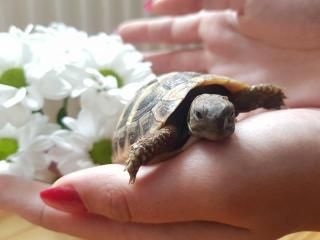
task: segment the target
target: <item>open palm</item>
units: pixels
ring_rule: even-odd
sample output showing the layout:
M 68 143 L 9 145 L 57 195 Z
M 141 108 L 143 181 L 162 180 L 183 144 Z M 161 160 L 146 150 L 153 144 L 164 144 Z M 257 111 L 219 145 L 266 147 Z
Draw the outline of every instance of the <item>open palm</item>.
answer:
M 249 117 L 239 122 L 235 133 L 229 140 L 216 143 L 202 141 L 192 146 L 185 151 L 168 161 L 153 165 L 142 167 L 135 185 L 128 185 L 129 177 L 121 165 L 107 165 L 80 171 L 62 178 L 53 185 L 75 188 L 88 212 L 82 210 L 76 214 L 70 212 L 70 203 L 46 206 L 41 200 L 38 193 L 48 185 L 28 181 L 24 181 L 12 176 L 0 176 L 0 188 L 5 190 L 0 196 L 0 207 L 19 214 L 31 221 L 47 228 L 88 239 L 117 239 L 121 240 L 142 239 L 191 239 L 219 239 L 238 240 L 275 239 L 286 233 L 303 230 L 319 230 L 320 216 L 318 205 L 320 197 L 319 190 L 320 184 L 319 177 L 320 171 L 319 162 L 320 148 L 315 133 L 320 131 L 320 112 L 316 110 L 297 109 L 268 112 Z
M 206 11 L 184 16 L 176 16 L 150 20 L 140 20 L 127 23 L 121 26 L 118 31 L 126 41 L 137 43 L 145 42 L 150 43 L 181 44 L 185 46 L 189 44 L 199 44 L 198 48 L 156 53 L 145 53 L 146 59 L 152 61 L 154 69 L 158 74 L 170 71 L 196 71 L 227 75 L 249 83 L 274 83 L 284 88 L 288 98 L 287 105 L 292 106 L 315 107 L 320 105 L 317 88 L 320 89 L 320 49 L 314 48 L 312 36 L 298 39 L 293 37 L 304 34 L 305 28 L 300 31 L 289 25 L 293 30 L 287 29 L 288 22 L 295 22 L 294 16 L 288 19 L 278 19 L 271 10 L 265 13 L 265 19 L 258 18 L 256 22 L 254 17 L 259 9 L 250 7 L 244 16 L 231 11 Z M 196 10 L 192 5 L 188 5 L 189 0 L 184 2 L 185 8 L 176 9 L 178 0 L 161 0 L 154 10 L 155 12 L 177 14 L 183 13 L 191 9 Z M 207 7 L 217 8 L 217 1 L 207 1 Z M 276 33 L 281 32 L 281 28 L 284 33 L 280 39 Z M 261 32 L 269 32 L 269 34 L 261 36 Z M 277 9 L 278 5 L 274 2 L 274 8 Z M 273 44 L 277 40 L 279 46 Z M 262 7 L 267 4 L 261 3 Z M 297 19 L 302 18 L 297 15 Z M 300 47 L 304 44 L 305 48 Z

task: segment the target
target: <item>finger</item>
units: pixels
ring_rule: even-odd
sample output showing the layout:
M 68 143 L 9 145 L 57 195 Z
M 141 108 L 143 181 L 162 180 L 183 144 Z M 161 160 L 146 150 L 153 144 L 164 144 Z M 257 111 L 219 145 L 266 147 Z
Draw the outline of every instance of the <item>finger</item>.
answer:
M 57 220 L 58 219 L 62 222 L 71 222 L 74 218 L 68 213 L 62 212 L 52 208 L 46 206 L 40 198 L 39 194 L 42 190 L 47 189 L 49 185 L 44 183 L 31 181 L 26 179 L 22 179 L 18 177 L 9 175 L 0 175 L 0 189 L 3 190 L 0 196 L 0 209 L 13 213 L 17 214 L 25 218 L 31 222 L 48 228 L 57 230 L 60 229 L 62 230 Z M 87 213 L 82 216 L 88 215 Z
M 125 41 L 136 43 L 148 42 L 149 43 L 192 43 L 199 42 L 200 38 L 198 32 L 201 17 L 199 13 L 198 15 L 193 15 L 174 18 L 168 17 L 160 19 L 144 20 L 140 20 L 126 23 L 120 26 L 116 33 L 121 35 Z
M 185 14 L 189 13 L 196 12 L 203 9 L 214 10 L 222 10 L 230 8 L 230 9 L 239 10 L 243 9 L 244 4 L 245 0 L 196 0 L 198 1 L 190 0 L 154 0 L 150 6 L 150 9 L 152 13 L 161 15 L 166 14 L 174 15 Z
M 41 183 L 24 180 L 23 181 L 19 178 L 11 176 L 0 175 L 0 185 L 1 189 L 6 189 L 5 194 L 1 194 L 0 199 L 0 203 L 1 209 L 5 209 L 15 213 L 21 215 L 33 223 L 55 231 L 66 233 L 86 239 L 105 239 L 106 236 L 111 239 L 127 240 L 136 239 L 153 239 L 157 240 L 168 239 L 187 239 L 184 237 L 188 236 L 188 239 L 209 239 L 215 238 L 220 239 L 235 239 L 240 240 L 245 239 L 249 239 L 249 231 L 247 230 L 234 227 L 222 224 L 205 222 L 174 223 L 170 224 L 139 224 L 115 222 L 103 217 L 86 213 L 82 214 L 71 214 L 59 211 L 49 207 L 45 206 L 39 197 L 39 192 L 47 185 Z
M 92 215 L 90 216 L 78 216 L 70 215 L 62 218 L 62 216 L 56 216 L 47 218 L 47 222 L 51 221 L 55 222 L 55 226 L 51 223 L 51 229 L 57 231 L 80 237 L 84 239 L 89 239 L 102 240 L 107 239 L 130 240 L 138 239 L 141 240 L 164 240 L 182 240 L 186 239 L 191 240 L 196 240 L 200 239 L 205 240 L 217 239 L 240 240 L 251 240 L 255 239 L 248 230 L 234 227 L 222 224 L 203 222 L 173 223 L 165 224 L 148 224 L 126 223 L 111 221 L 101 217 Z
M 145 59 L 152 62 L 152 66 L 153 70 L 156 74 L 159 74 L 174 71 L 185 71 L 206 72 L 207 67 L 206 64 L 205 55 L 202 49 L 195 49 L 193 50 L 186 50 L 171 52 L 153 53 L 149 54 L 145 54 Z
M 24 211 L 26 207 L 22 203 L 30 198 L 34 199 L 33 193 L 38 193 L 50 185 L 38 182 L 34 182 L 26 179 L 22 179 L 18 177 L 9 175 L 4 175 L 0 174 L 0 187 L 1 191 L 0 198 L 0 208 L 7 211 L 12 212 L 17 212 L 21 215 L 24 215 Z M 40 197 L 36 202 L 41 203 Z M 32 208 L 34 205 L 27 206 Z M 39 204 L 42 205 L 44 204 Z
M 99 214 L 116 221 L 144 223 L 156 223 L 179 222 L 202 220 L 225 222 L 240 227 L 248 227 L 247 219 L 239 220 L 241 218 L 229 215 L 229 211 L 228 201 L 224 200 L 225 193 L 229 189 L 221 188 L 219 168 L 214 167 L 215 159 L 210 159 L 210 163 L 204 159 L 208 158 L 203 155 L 204 150 L 201 146 L 193 146 L 174 159 L 160 164 L 142 167 L 139 172 L 137 181 L 135 185 L 128 185 L 129 178 L 128 174 L 123 171 L 123 166 L 119 165 L 112 165 L 102 166 L 78 172 L 64 177 L 57 181 L 55 185 L 59 187 L 64 186 L 71 187 L 77 191 L 85 207 L 90 213 Z M 49 205 L 61 209 L 59 203 L 55 205 Z M 210 179 L 210 183 L 206 183 L 206 179 Z M 213 171 L 202 171 L 209 169 Z

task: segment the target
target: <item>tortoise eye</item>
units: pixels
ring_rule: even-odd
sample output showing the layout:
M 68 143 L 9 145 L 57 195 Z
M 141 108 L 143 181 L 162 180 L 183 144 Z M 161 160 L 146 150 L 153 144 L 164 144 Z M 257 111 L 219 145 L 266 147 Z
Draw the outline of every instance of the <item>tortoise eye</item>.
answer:
M 202 119 L 203 117 L 202 113 L 200 111 L 196 110 L 195 113 L 198 119 Z

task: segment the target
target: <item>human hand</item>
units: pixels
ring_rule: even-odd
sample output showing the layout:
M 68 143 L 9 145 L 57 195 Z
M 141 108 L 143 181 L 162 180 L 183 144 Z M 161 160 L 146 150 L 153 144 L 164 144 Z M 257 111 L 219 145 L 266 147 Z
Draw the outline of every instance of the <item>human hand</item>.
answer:
M 152 5 L 151 12 L 155 14 L 162 15 L 166 14 L 177 15 L 186 14 L 204 9 L 211 10 L 221 10 L 230 9 L 235 10 L 238 14 L 237 24 L 241 33 L 258 40 L 272 45 L 286 48 L 305 49 L 318 49 L 320 46 L 320 30 L 318 26 L 320 21 L 319 11 L 320 9 L 320 2 L 316 1 L 284 0 L 281 1 L 273 0 L 204 0 L 200 1 L 186 0 L 154 0 Z
M 127 41 L 134 43 L 159 43 L 188 45 L 194 43 L 201 43 L 201 48 L 155 53 L 146 53 L 144 57 L 152 62 L 155 73 L 163 73 L 171 71 L 193 71 L 208 72 L 230 76 L 252 84 L 261 83 L 275 83 L 283 88 L 288 98 L 287 105 L 293 107 L 319 107 L 320 103 L 318 91 L 320 87 L 320 51 L 316 49 L 320 43 L 320 30 L 314 25 L 318 16 L 312 18 L 315 9 L 320 9 L 320 2 L 283 1 L 279 2 L 273 1 L 196 1 L 186 0 L 181 5 L 181 0 L 159 0 L 154 3 L 153 12 L 159 14 L 182 14 L 196 11 L 204 7 L 208 9 L 223 9 L 228 7 L 224 2 L 230 2 L 230 7 L 239 11 L 239 15 L 229 11 L 214 11 L 200 12 L 192 15 L 168 17 L 157 19 L 140 20 L 124 24 L 118 29 L 118 33 Z
M 199 142 L 189 148 L 169 161 L 142 167 L 135 185 L 128 185 L 129 177 L 121 165 L 109 165 L 85 170 L 63 177 L 55 183 L 53 187 L 66 187 L 77 190 L 71 199 L 59 202 L 47 197 L 49 192 L 43 195 L 44 199 L 52 208 L 44 205 L 37 194 L 46 186 L 37 183 L 17 181 L 14 177 L 0 176 L 0 189 L 8 189 L 0 196 L 0 206 L 22 215 L 33 222 L 54 230 L 78 236 L 87 239 L 140 239 L 217 239 L 240 240 L 273 239 L 290 232 L 302 230 L 320 230 L 320 211 L 318 206 L 320 198 L 319 188 L 320 164 L 319 160 L 320 152 L 320 110 L 294 109 L 268 112 L 249 117 L 239 122 L 234 135 L 223 142 Z M 79 200 L 80 198 L 88 212 L 84 212 Z M 55 200 L 59 193 L 55 192 Z

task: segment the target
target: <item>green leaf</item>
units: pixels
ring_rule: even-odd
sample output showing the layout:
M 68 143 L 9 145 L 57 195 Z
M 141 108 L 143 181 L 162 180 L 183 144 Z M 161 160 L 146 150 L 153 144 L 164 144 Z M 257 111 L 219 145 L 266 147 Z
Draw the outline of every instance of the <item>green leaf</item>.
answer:
M 107 164 L 111 164 L 112 162 L 112 141 L 109 139 L 103 139 L 93 144 L 91 152 L 90 150 L 89 154 L 94 163 L 100 165 Z
M 114 71 L 110 69 L 100 69 L 99 71 L 102 75 L 106 77 L 107 76 L 112 76 L 116 78 L 117 84 L 117 85 L 119 88 L 123 86 L 124 84 L 124 82 L 122 78 Z
M 17 152 L 18 148 L 18 143 L 16 139 L 12 138 L 0 138 L 0 161 L 2 160 L 6 160 L 9 156 Z
M 24 70 L 21 68 L 11 68 L 3 73 L 0 78 L 0 84 L 2 84 L 10 86 L 17 88 L 25 87 L 27 86 L 27 82 L 25 77 Z

